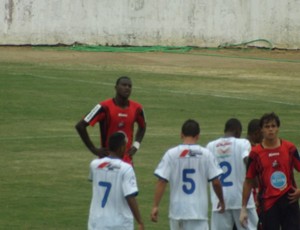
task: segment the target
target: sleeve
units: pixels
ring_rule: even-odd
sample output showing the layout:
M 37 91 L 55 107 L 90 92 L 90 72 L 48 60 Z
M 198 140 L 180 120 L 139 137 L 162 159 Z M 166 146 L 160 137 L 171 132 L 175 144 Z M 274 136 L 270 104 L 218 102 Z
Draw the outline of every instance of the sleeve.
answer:
M 256 165 L 257 163 L 255 159 L 256 153 L 252 151 L 251 151 L 249 155 L 249 158 L 247 164 L 246 178 L 248 179 L 252 179 L 256 177 L 257 174 L 255 168 L 256 170 Z
M 293 160 L 294 164 L 294 168 L 299 172 L 300 172 L 300 156 L 298 151 L 296 147 L 296 146 L 293 145 L 291 149 L 292 153 Z
M 210 152 L 208 152 L 208 181 L 210 181 L 221 175 L 223 172 L 223 171 L 220 167 L 215 156 Z
M 136 178 L 133 168 L 130 166 L 126 172 L 125 172 L 122 183 L 122 186 L 124 197 L 131 196 L 136 196 L 138 194 L 138 190 Z
M 170 180 L 171 170 L 170 163 L 170 159 L 168 155 L 168 152 L 165 153 L 165 154 L 158 165 L 154 172 L 154 175 L 157 176 L 157 177 L 165 180 L 168 181 Z
M 93 165 L 91 161 L 90 166 L 90 167 L 88 179 L 89 181 L 93 181 Z
M 105 111 L 104 107 L 100 104 L 98 104 L 84 117 L 84 121 L 88 123 L 92 126 L 94 126 L 98 121 L 102 120 L 105 116 Z
M 243 140 L 242 149 L 242 159 L 243 159 L 249 156 L 249 154 L 251 151 L 251 145 L 249 141 L 245 139 Z
M 140 127 L 145 128 L 146 124 L 146 120 L 144 111 L 142 107 L 140 105 L 137 109 L 136 114 L 136 121 Z

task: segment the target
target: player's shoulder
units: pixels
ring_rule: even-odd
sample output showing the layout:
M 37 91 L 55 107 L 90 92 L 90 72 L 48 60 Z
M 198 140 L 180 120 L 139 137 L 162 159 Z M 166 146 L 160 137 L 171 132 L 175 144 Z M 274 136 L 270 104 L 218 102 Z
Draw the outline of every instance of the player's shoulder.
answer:
M 99 103 L 101 106 L 107 106 L 115 104 L 114 103 L 113 98 L 109 98 L 105 100 L 104 100 Z
M 142 108 L 142 104 L 136 101 L 129 99 L 130 106 L 138 108 Z

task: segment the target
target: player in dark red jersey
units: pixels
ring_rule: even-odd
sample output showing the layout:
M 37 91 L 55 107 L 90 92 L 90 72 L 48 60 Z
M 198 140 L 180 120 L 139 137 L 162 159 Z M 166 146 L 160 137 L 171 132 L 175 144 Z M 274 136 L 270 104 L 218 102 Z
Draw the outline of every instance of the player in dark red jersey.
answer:
M 128 141 L 125 154 L 123 160 L 129 163 L 132 163 L 132 158 L 139 148 L 144 136 L 146 129 L 146 123 L 142 105 L 129 99 L 132 89 L 132 82 L 130 78 L 126 76 L 121 76 L 116 82 L 115 86 L 116 94 L 114 98 L 108 99 L 98 104 L 82 119 L 76 124 L 76 128 L 82 140 L 88 149 L 94 154 L 100 157 L 107 156 L 107 150 L 108 140 L 111 135 L 116 132 L 121 131 L 127 135 Z M 88 126 L 93 126 L 98 122 L 100 126 L 101 148 L 95 147 L 88 134 L 87 129 Z M 137 130 L 134 137 L 134 123 L 138 124 Z
M 278 135 L 280 124 L 279 117 L 274 113 L 269 113 L 262 116 L 260 120 L 260 125 L 263 135 L 262 143 L 252 148 L 248 162 L 246 177 L 243 189 L 243 198 L 242 205 L 243 205 L 240 216 L 241 223 L 245 226 L 247 225 L 247 212 L 246 207 L 255 178 L 258 177 L 259 189 L 259 202 L 262 208 L 260 216 L 263 230 L 299 230 L 299 206 L 298 201 L 300 197 L 300 190 L 296 186 L 293 171 L 295 168 L 299 173 L 300 169 L 300 159 L 299 154 L 294 144 L 288 141 L 279 138 Z

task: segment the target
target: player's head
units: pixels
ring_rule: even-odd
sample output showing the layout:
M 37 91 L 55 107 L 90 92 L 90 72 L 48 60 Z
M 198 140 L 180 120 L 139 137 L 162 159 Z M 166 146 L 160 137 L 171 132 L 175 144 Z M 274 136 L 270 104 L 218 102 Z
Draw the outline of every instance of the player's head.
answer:
M 241 123 L 238 119 L 234 118 L 230 118 L 225 124 L 224 133 L 228 135 L 233 136 L 237 138 L 240 138 L 242 131 L 242 127 Z
M 132 87 L 132 83 L 131 79 L 127 76 L 122 76 L 118 78 L 116 82 L 115 88 L 117 96 L 118 96 L 125 99 L 129 98 L 129 97 L 131 93 Z
M 181 131 L 182 135 L 186 137 L 195 137 L 200 134 L 200 127 L 198 122 L 192 119 L 187 119 L 189 120 L 186 120 L 182 126 Z
M 273 112 L 269 113 L 265 113 L 260 119 L 260 127 L 263 128 L 264 124 L 269 123 L 274 121 L 276 123 L 277 127 L 280 127 L 280 120 L 278 116 L 279 115 L 277 115 Z
M 248 138 L 252 145 L 257 144 L 261 142 L 263 137 L 262 134 L 260 124 L 260 120 L 258 119 L 252 119 L 248 124 L 247 134 Z
M 127 142 L 127 138 L 125 133 L 121 132 L 117 132 L 113 134 L 109 137 L 108 145 L 109 151 L 110 151 L 116 154 L 121 158 L 123 157 L 126 147 Z

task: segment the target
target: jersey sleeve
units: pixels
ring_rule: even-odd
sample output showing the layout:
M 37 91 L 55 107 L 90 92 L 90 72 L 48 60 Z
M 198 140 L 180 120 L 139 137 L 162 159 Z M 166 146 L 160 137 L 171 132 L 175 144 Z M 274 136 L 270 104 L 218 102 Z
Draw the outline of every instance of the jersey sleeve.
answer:
M 168 151 L 163 157 L 157 167 L 154 172 L 154 175 L 158 177 L 159 178 L 163 179 L 169 182 L 171 173 L 170 160 L 168 155 Z
M 140 105 L 137 109 L 136 114 L 137 112 L 136 117 L 136 121 L 140 127 L 145 128 L 146 124 L 146 120 L 143 108 Z
M 84 117 L 84 121 L 88 123 L 90 124 L 88 125 L 94 126 L 97 122 L 102 120 L 103 118 L 104 120 L 105 115 L 105 111 L 104 106 L 100 105 L 102 104 L 98 104 Z
M 223 172 L 223 171 L 220 167 L 215 156 L 210 152 L 208 152 L 208 181 L 210 181 L 221 175 Z
M 247 164 L 246 178 L 248 179 L 252 179 L 255 178 L 257 173 L 256 172 L 256 165 L 257 163 L 255 159 L 256 157 L 256 152 L 251 151 L 249 155 L 249 156 Z
M 292 151 L 292 155 L 294 164 L 294 168 L 299 172 L 300 172 L 300 157 L 299 153 L 297 149 L 293 144 L 290 151 Z
M 124 174 L 124 177 L 122 182 L 122 186 L 124 197 L 130 196 L 134 195 L 134 196 L 138 194 L 138 190 L 136 178 L 133 168 L 130 166 Z
M 242 154 L 242 159 L 243 159 L 249 156 L 249 155 L 251 151 L 251 145 L 249 141 L 245 139 L 243 141 L 242 148 L 242 152 L 241 150 Z

